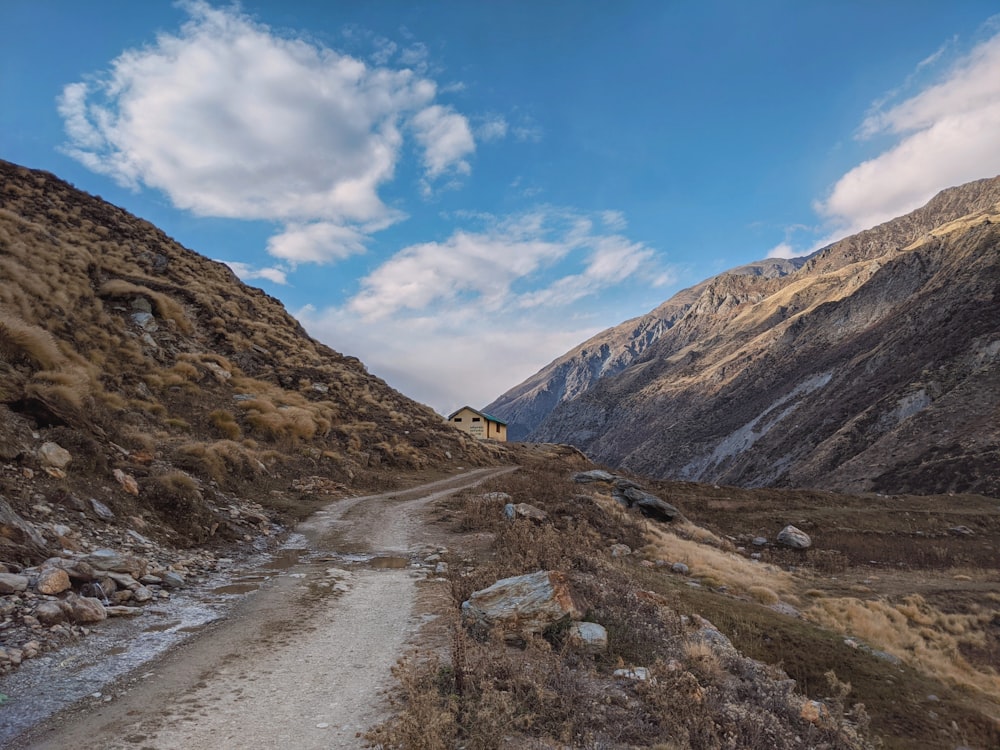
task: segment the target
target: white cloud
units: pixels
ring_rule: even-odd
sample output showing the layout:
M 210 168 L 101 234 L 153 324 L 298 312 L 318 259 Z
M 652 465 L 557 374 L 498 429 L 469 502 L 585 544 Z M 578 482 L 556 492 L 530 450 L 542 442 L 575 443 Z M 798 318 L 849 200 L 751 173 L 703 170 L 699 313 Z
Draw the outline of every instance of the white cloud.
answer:
M 601 219 L 605 226 L 614 231 L 623 231 L 627 226 L 627 221 L 623 212 L 614 210 L 601 211 Z
M 616 304 L 610 321 L 572 304 L 623 284 L 650 286 L 677 281 L 672 270 L 656 262 L 651 248 L 620 235 L 595 230 L 601 224 L 577 211 L 544 206 L 527 213 L 502 218 L 468 211 L 452 216 L 476 227 L 457 230 L 444 241 L 417 244 L 402 250 L 362 279 L 360 291 L 346 305 L 321 311 L 306 309 L 297 314 L 312 334 L 338 349 L 361 357 L 372 371 L 387 379 L 393 386 L 445 413 L 465 403 L 480 407 L 594 333 L 640 311 Z
M 839 179 L 826 199 L 817 203 L 816 210 L 834 224 L 839 235 L 870 227 L 918 207 L 943 188 L 1000 173 L 1000 33 L 978 45 L 956 62 L 933 84 L 905 100 L 885 109 L 885 101 L 863 121 L 860 130 L 862 137 L 895 136 L 896 142 L 881 154 L 856 166 Z M 920 68 L 927 67 L 941 56 L 936 53 L 920 63 Z
M 361 357 L 370 371 L 385 379 L 395 388 L 445 415 L 465 404 L 481 407 L 538 370 L 558 355 L 585 340 L 606 326 L 577 324 L 529 318 L 519 320 L 517 325 L 498 325 L 488 316 L 456 316 L 455 320 L 418 316 L 395 319 L 392 325 L 366 325 L 350 314 L 338 309 L 323 310 L 303 309 L 295 314 L 313 337 L 330 343 L 340 351 Z
M 492 114 L 485 117 L 478 125 L 476 129 L 476 135 L 480 141 L 487 142 L 503 139 L 507 134 L 509 125 L 505 118 L 499 115 Z
M 461 174 L 467 174 L 472 170 L 465 157 L 475 151 L 475 141 L 466 118 L 441 105 L 433 105 L 422 110 L 413 117 L 412 124 L 416 139 L 424 149 L 424 165 L 430 178 L 434 178 L 452 170 Z
M 445 173 L 467 173 L 475 142 L 465 116 L 434 103 L 438 85 L 414 69 L 384 67 L 397 48 L 388 40 L 377 40 L 374 65 L 301 38 L 279 34 L 233 7 L 217 8 L 196 0 L 181 4 L 190 17 L 177 33 L 161 33 L 151 45 L 122 52 L 102 75 L 66 85 L 58 102 L 68 138 L 63 150 L 88 167 L 134 189 L 146 187 L 163 191 L 175 206 L 203 216 L 273 220 L 288 226 L 270 245 L 285 260 L 324 262 L 363 249 L 365 235 L 402 217 L 383 202 L 379 191 L 394 179 L 396 168 L 405 151 L 400 122 L 412 122 L 430 179 Z M 426 69 L 427 47 L 414 43 L 397 54 L 403 64 Z
M 287 270 L 275 267 L 254 268 L 248 264 L 236 261 L 224 261 L 220 261 L 228 266 L 242 281 L 246 281 L 258 279 L 264 279 L 279 285 L 287 285 Z
M 781 258 L 786 259 L 796 257 L 805 254 L 805 251 L 797 251 L 789 242 L 785 241 L 785 242 L 780 243 L 767 252 L 766 258 Z

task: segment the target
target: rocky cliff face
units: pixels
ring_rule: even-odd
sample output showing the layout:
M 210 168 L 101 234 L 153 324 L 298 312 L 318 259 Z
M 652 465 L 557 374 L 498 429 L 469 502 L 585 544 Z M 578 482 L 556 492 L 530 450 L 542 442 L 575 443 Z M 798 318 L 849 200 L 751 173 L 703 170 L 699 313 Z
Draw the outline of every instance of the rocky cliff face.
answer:
M 615 376 L 600 378 L 587 391 L 558 405 L 530 435 L 531 440 L 572 443 L 600 461 L 657 476 L 753 486 L 815 486 L 849 491 L 914 492 L 965 491 L 1000 493 L 1000 177 L 944 191 L 920 210 L 824 248 L 793 274 L 768 279 L 724 274 L 683 294 L 698 292 L 667 330 Z
M 508 422 L 509 440 L 524 440 L 560 404 L 582 395 L 599 380 L 621 372 L 639 359 L 697 304 L 702 304 L 704 297 L 713 298 L 721 293 L 723 297 L 715 306 L 739 304 L 738 296 L 748 292 L 731 287 L 745 284 L 752 289 L 758 284 L 766 287 L 769 280 L 791 274 L 804 263 L 806 259 L 769 259 L 740 267 L 680 292 L 648 314 L 632 319 L 598 334 L 556 360 L 485 407 L 484 411 L 499 416 Z M 723 277 L 739 277 L 739 281 L 731 279 L 729 291 L 724 291 Z

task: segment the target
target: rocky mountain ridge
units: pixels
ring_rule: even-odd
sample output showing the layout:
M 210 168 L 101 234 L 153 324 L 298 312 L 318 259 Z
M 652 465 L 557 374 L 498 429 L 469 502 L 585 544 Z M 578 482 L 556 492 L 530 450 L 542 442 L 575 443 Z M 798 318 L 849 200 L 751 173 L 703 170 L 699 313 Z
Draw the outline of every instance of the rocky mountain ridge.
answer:
M 913 213 L 840 241 L 812 256 L 793 274 L 769 278 L 722 275 L 697 288 L 696 300 L 683 299 L 684 310 L 668 330 L 616 375 L 599 378 L 588 390 L 556 406 L 529 436 L 532 441 L 572 443 L 597 460 L 648 475 L 751 486 L 814 486 L 846 491 L 915 492 L 970 491 L 1000 493 L 1000 433 L 996 417 L 1000 403 L 1000 205 L 1000 177 L 946 190 Z M 548 384 L 535 376 L 510 394 L 530 384 L 541 393 Z M 504 396 L 488 408 L 505 418 Z
M 649 313 L 630 320 L 596 335 L 548 365 L 527 380 L 507 392 L 483 409 L 487 412 L 501 416 L 508 421 L 509 439 L 524 440 L 557 405 L 580 396 L 600 379 L 619 373 L 641 358 L 643 354 L 694 307 L 721 295 L 715 306 L 738 304 L 739 287 L 746 283 L 753 289 L 758 284 L 793 273 L 805 262 L 804 258 L 790 260 L 767 259 L 736 268 L 680 292 Z

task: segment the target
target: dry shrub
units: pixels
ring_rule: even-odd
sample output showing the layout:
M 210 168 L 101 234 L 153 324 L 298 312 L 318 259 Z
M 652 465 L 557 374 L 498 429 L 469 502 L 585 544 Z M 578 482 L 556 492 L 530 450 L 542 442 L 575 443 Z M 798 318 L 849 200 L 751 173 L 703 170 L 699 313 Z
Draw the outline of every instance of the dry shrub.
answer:
M 232 413 L 226 410 L 213 410 L 209 415 L 209 421 L 218 432 L 226 439 L 235 441 L 240 439 L 242 432 L 240 427 Z
M 196 382 L 200 380 L 202 376 L 199 370 L 189 362 L 181 361 L 174 364 L 167 372 L 165 377 L 167 385 L 175 385 L 181 382 Z
M 35 369 L 54 370 L 64 363 L 65 357 L 60 351 L 54 337 L 47 331 L 37 326 L 31 325 L 9 313 L 0 313 L 0 356 L 16 365 L 20 361 L 26 361 L 33 365 Z
M 144 494 L 167 524 L 194 543 L 203 542 L 213 535 L 218 524 L 212 511 L 206 502 L 199 488 L 198 482 L 183 472 L 176 470 L 154 477 L 144 489 Z
M 255 479 L 263 470 L 263 464 L 251 451 L 239 443 L 227 439 L 211 443 L 193 442 L 178 446 L 173 453 L 175 464 L 216 482 L 223 487 L 232 487 L 240 482 Z
M 771 589 L 764 586 L 755 585 L 748 588 L 747 593 L 755 600 L 763 604 L 774 604 L 781 600 L 779 595 Z
M 661 558 L 673 562 L 682 562 L 689 566 L 692 575 L 711 581 L 716 585 L 724 585 L 736 591 L 747 591 L 750 586 L 765 586 L 780 596 L 790 594 L 793 586 L 793 579 L 790 574 L 772 565 L 749 560 L 737 554 L 719 549 L 712 545 L 678 537 L 670 528 L 655 526 L 649 529 L 649 545 L 643 550 L 648 556 Z

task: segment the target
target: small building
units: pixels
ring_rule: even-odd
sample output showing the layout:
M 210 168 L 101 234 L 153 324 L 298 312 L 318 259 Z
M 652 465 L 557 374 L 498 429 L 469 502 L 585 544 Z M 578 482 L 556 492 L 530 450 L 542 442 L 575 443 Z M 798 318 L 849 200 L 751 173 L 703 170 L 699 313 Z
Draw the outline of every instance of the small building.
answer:
M 507 441 L 507 422 L 480 411 L 465 406 L 450 415 L 447 421 L 462 430 L 477 438 L 503 441 Z

